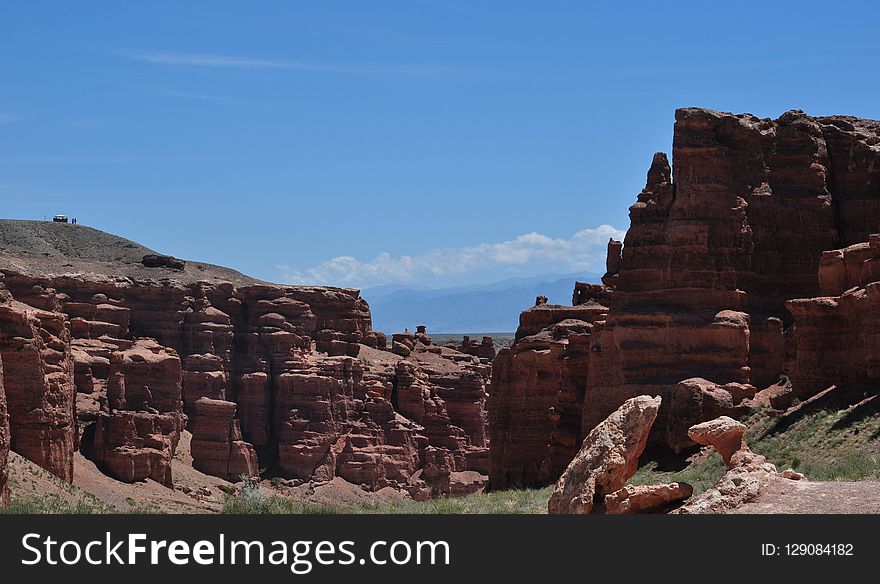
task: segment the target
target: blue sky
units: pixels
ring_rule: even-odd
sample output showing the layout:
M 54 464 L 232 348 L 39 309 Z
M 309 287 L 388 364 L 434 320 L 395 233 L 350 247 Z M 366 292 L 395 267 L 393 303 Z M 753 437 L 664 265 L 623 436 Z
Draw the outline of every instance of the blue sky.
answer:
M 628 227 L 627 209 L 643 185 L 653 151 L 670 149 L 674 108 L 691 105 L 774 117 L 796 107 L 817 115 L 843 113 L 880 119 L 880 42 L 875 31 L 880 11 L 876 3 L 688 2 L 651 3 L 434 1 L 316 2 L 51 2 L 33 1 L 0 4 L 0 193 L 3 217 L 38 219 L 59 212 L 173 255 L 224 264 L 267 280 L 366 286 L 398 282 L 438 287 L 554 272 L 602 271 L 605 240 Z

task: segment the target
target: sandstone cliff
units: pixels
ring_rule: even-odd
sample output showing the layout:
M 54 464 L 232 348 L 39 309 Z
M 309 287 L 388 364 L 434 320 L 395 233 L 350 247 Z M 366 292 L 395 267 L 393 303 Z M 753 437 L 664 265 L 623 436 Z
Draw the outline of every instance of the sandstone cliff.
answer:
M 155 253 L 136 244 L 78 225 L 2 220 L 0 230 L 0 346 L 12 449 L 70 482 L 76 447 L 112 477 L 128 482 L 150 479 L 172 487 L 171 460 L 182 431 L 191 430 L 194 468 L 230 480 L 256 475 L 262 467 L 277 476 L 301 480 L 328 480 L 338 476 L 373 490 L 390 486 L 420 497 L 447 494 L 460 487 L 456 473 L 489 473 L 485 399 L 490 369 L 475 356 L 432 345 L 427 334 L 413 340 L 406 357 L 389 352 L 383 334 L 372 331 L 369 307 L 355 289 L 281 286 L 260 282 L 224 268 L 184 261 L 140 262 Z
M 792 110 L 775 120 L 689 108 L 676 111 L 672 167 L 662 152 L 654 156 L 645 188 L 630 209 L 631 224 L 624 242 L 609 243 L 608 272 L 602 280 L 609 289 L 606 316 L 592 320 L 587 346 L 576 357 L 572 347 L 583 342 L 583 332 L 555 335 L 560 366 L 551 367 L 551 343 L 534 347 L 538 307 L 524 313 L 516 345 L 496 359 L 490 410 L 501 414 L 492 418 L 492 486 L 547 484 L 559 475 L 559 441 L 549 436 L 566 434 L 574 444 L 627 399 L 644 394 L 661 396 L 663 401 L 650 442 L 680 450 L 694 444 L 687 434 L 688 426 L 722 415 L 737 415 L 756 392 L 790 371 L 802 395 L 817 391 L 823 384 L 846 381 L 851 371 L 863 371 L 872 364 L 845 344 L 860 334 L 858 346 L 872 347 L 870 319 L 853 328 L 838 314 L 857 314 L 862 308 L 846 308 L 871 295 L 867 289 L 836 300 L 786 301 L 844 292 L 855 272 L 861 273 L 869 234 L 880 226 L 880 123 L 848 117 L 814 117 Z M 830 372 L 823 365 L 831 357 L 816 360 L 821 342 L 834 338 L 841 356 Z M 561 313 L 540 323 L 546 336 L 568 316 Z M 538 430 L 531 436 L 522 436 L 518 429 L 533 424 Z M 575 290 L 575 304 L 591 292 L 582 286 Z M 579 411 L 579 422 L 559 413 Z M 827 250 L 847 248 L 824 256 Z
M 3 386 L 2 361 L 0 359 L 0 507 L 9 503 L 8 476 L 8 458 L 10 443 L 8 420 L 6 404 L 5 393 Z
M 851 387 L 866 391 L 874 392 L 880 379 L 880 234 L 872 234 L 867 242 L 827 252 L 822 257 L 819 270 L 822 297 L 789 300 L 786 305 L 794 318 L 794 324 L 789 332 L 791 351 L 787 368 L 795 395 L 802 399 L 808 398 L 833 385 Z

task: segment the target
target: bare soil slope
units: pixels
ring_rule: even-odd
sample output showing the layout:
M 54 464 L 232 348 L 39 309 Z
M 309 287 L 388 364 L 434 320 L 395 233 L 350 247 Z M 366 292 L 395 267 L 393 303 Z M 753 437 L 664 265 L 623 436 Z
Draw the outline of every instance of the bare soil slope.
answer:
M 732 514 L 880 514 L 880 480 L 844 481 L 793 481 L 780 478 L 772 482 L 767 489 L 761 491 L 756 500 L 747 503 L 731 511 Z
M 180 270 L 163 267 L 145 267 L 141 262 L 145 255 L 159 253 L 132 241 L 84 225 L 38 221 L 0 219 L 0 270 L 8 270 L 35 276 L 77 274 L 89 277 L 105 276 L 114 277 L 126 277 L 136 280 L 171 280 L 186 284 L 198 281 L 221 281 L 230 282 L 238 286 L 265 283 L 231 269 L 201 262 L 187 261 L 184 269 Z

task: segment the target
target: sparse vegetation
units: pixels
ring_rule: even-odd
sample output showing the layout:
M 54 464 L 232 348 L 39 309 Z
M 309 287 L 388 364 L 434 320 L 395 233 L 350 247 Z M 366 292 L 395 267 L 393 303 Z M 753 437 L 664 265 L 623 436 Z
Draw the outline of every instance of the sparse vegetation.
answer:
M 810 480 L 855 480 L 880 477 L 880 415 L 875 411 L 877 398 L 867 398 L 842 409 L 833 403 L 819 405 L 783 418 L 773 416 L 769 410 L 760 410 L 744 421 L 749 428 L 745 439 L 753 450 L 765 456 L 782 470 L 790 467 L 805 474 Z
M 766 407 L 758 410 L 742 421 L 749 427 L 744 439 L 752 450 L 763 455 L 781 470 L 792 468 L 814 481 L 857 480 L 880 477 L 880 414 L 877 410 L 880 405 L 880 396 L 841 392 L 809 404 L 784 416 Z M 632 479 L 634 484 L 680 481 L 689 482 L 697 493 L 709 488 L 725 470 L 720 457 L 714 452 L 708 457 L 698 457 L 687 467 L 679 469 L 664 469 L 663 463 L 653 460 L 644 463 Z
M 245 482 L 236 495 L 225 495 L 222 513 L 233 514 L 538 514 L 545 513 L 551 488 L 528 490 L 512 490 L 472 495 L 464 497 L 435 499 L 423 502 L 408 500 L 347 505 L 314 503 L 280 495 L 272 495 L 262 492 L 255 483 Z
M 642 465 L 631 479 L 630 483 L 636 485 L 645 485 L 661 483 L 682 482 L 690 484 L 694 489 L 695 495 L 712 487 L 717 480 L 723 475 L 726 469 L 720 455 L 713 451 L 709 456 L 702 457 L 683 468 L 668 468 L 662 461 L 650 460 Z
M 55 477 L 41 468 L 35 466 L 28 469 L 29 475 L 20 478 L 10 477 L 9 487 L 12 494 L 10 504 L 5 507 L 0 507 L 0 514 L 92 514 L 113 513 L 118 511 L 101 501 L 90 493 L 84 492 Z M 54 486 L 53 490 L 20 489 L 22 481 L 37 485 L 37 479 L 41 479 L 41 485 L 48 481 Z
M 12 497 L 9 507 L 0 507 L 0 514 L 92 514 L 108 513 L 116 511 L 96 500 L 89 500 L 85 497 L 74 502 L 67 501 L 55 494 L 51 493 L 42 495 L 31 494 L 25 497 Z
M 784 416 L 766 406 L 743 420 L 749 428 L 745 438 L 752 450 L 764 455 L 781 470 L 791 467 L 815 481 L 854 480 L 880 477 L 880 397 L 867 394 L 841 394 L 803 405 Z M 244 477 L 237 487 L 219 486 L 224 493 L 222 513 L 234 514 L 544 514 L 552 488 L 501 491 L 458 498 L 446 498 L 420 502 L 409 500 L 349 503 L 320 503 L 274 493 L 250 478 Z M 62 481 L 37 466 L 28 466 L 11 480 L 12 504 L 0 512 L 25 514 L 162 513 L 160 506 L 127 501 L 127 508 L 120 510 L 104 503 L 94 496 Z M 679 481 L 691 484 L 697 494 L 710 488 L 726 470 L 720 456 L 712 450 L 691 457 L 690 464 L 683 466 L 681 460 L 659 459 L 644 461 L 630 482 L 637 485 Z M 48 480 L 52 486 L 51 491 L 44 488 Z M 279 489 L 280 481 L 275 481 L 272 486 Z

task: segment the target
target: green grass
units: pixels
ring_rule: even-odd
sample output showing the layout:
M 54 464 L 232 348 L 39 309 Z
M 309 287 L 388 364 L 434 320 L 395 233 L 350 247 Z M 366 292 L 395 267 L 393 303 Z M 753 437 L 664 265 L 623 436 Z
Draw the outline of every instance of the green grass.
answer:
M 347 505 L 341 504 L 318 504 L 276 495 L 267 495 L 245 484 L 238 495 L 225 495 L 222 513 L 233 514 L 537 514 L 546 513 L 551 488 L 527 490 L 509 490 L 456 498 L 443 498 L 420 502 L 409 500 L 394 501 L 382 503 L 367 503 Z
M 7 507 L 0 507 L 0 514 L 98 514 L 115 512 L 116 511 L 97 501 L 89 501 L 85 497 L 74 502 L 64 500 L 57 495 L 52 493 L 43 495 L 30 495 L 26 497 L 13 497 Z
M 10 483 L 10 489 L 12 493 L 10 504 L 5 507 L 0 507 L 0 514 L 94 514 L 117 513 L 116 509 L 104 503 L 91 494 L 79 491 L 73 486 L 58 480 L 58 489 L 54 492 L 27 492 L 17 495 L 16 490 L 17 482 L 14 478 Z
M 840 393 L 837 397 L 830 394 L 827 398 L 786 416 L 765 407 L 756 411 L 742 420 L 748 428 L 745 441 L 753 451 L 764 456 L 780 470 L 792 468 L 804 474 L 809 480 L 826 481 L 880 478 L 880 406 L 880 397 L 871 400 L 867 394 Z M 630 482 L 636 484 L 681 481 L 690 483 L 697 494 L 709 487 L 726 471 L 718 453 L 713 452 L 710 457 L 699 459 L 682 470 L 672 471 L 662 470 L 662 465 L 653 460 L 643 464 Z
M 880 415 L 870 411 L 867 415 L 858 415 L 859 406 L 841 409 L 819 408 L 804 415 L 792 417 L 788 422 L 782 424 L 766 410 L 758 411 L 744 421 L 749 428 L 746 434 L 746 441 L 754 451 L 763 455 L 780 469 L 791 468 L 803 473 L 811 480 L 855 480 L 880 477 Z
M 10 477 L 9 484 L 11 495 L 10 505 L 0 508 L 0 514 L 101 514 L 118 512 L 115 508 L 102 502 L 92 494 L 83 491 L 61 480 L 42 468 L 31 464 L 20 477 Z M 47 482 L 51 485 L 50 489 L 45 488 Z
M 628 483 L 635 485 L 648 485 L 661 483 L 684 482 L 692 486 L 696 495 L 712 487 L 719 478 L 726 472 L 726 468 L 720 456 L 714 450 L 707 458 L 697 461 L 680 470 L 664 470 L 662 464 L 655 460 L 651 460 L 641 466 Z

